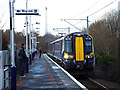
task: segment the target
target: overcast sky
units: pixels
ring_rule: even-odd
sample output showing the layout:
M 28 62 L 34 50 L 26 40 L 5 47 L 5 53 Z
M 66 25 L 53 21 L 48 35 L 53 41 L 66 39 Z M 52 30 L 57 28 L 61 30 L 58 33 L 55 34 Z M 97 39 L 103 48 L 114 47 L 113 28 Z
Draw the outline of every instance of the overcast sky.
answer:
M 28 0 L 28 9 L 39 9 L 39 12 L 41 16 L 32 16 L 32 23 L 39 22 L 40 22 L 40 25 L 34 25 L 34 29 L 36 28 L 40 28 L 40 35 L 44 35 L 45 31 L 45 7 L 49 8 L 48 9 L 47 11 L 48 23 L 48 32 L 55 34 L 55 31 L 53 31 L 53 28 L 65 28 L 69 27 L 71 28 L 71 32 L 75 31 L 79 31 L 65 22 L 60 20 L 61 19 L 85 19 L 90 15 L 107 5 L 113 1 L 115 1 L 114 3 L 110 5 L 106 8 L 105 8 L 99 12 L 89 17 L 90 24 L 91 23 L 95 21 L 95 20 L 100 19 L 102 15 L 115 9 L 117 10 L 118 6 L 118 4 L 119 0 L 84 0 Z M 0 28 L 2 27 L 5 29 L 9 29 L 9 0 L 0 0 Z M 25 30 L 24 24 L 25 22 L 25 16 L 15 16 L 15 31 L 19 31 L 18 32 Z M 15 9 L 25 9 L 26 7 L 26 0 L 15 0 Z M 84 27 L 86 27 L 86 21 L 78 21 L 74 20 L 76 21 L 69 21 L 70 23 L 75 25 L 76 26 L 81 29 Z M 29 16 L 28 17 L 29 19 Z

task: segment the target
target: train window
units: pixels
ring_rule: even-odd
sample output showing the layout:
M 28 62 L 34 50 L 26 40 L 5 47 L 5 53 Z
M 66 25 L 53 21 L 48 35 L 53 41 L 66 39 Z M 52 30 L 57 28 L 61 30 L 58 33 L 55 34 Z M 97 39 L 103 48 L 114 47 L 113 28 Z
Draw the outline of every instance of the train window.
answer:
M 92 52 L 92 40 L 86 40 L 85 44 L 85 48 L 86 54 L 88 54 Z
M 69 54 L 72 54 L 72 41 L 70 40 L 65 40 L 65 52 Z

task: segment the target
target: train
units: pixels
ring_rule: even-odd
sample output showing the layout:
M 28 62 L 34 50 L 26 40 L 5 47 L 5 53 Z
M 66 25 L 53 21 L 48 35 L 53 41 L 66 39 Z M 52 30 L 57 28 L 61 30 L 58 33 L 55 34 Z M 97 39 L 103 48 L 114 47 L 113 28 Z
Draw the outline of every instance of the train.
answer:
M 56 58 L 57 58 L 58 61 L 61 62 L 63 67 L 68 70 L 72 69 L 76 70 L 74 69 L 85 70 L 93 70 L 93 69 L 95 65 L 95 56 L 94 52 L 93 39 L 91 35 L 90 37 L 90 35 L 78 32 L 74 32 L 74 33 L 69 34 L 54 41 L 50 42 L 49 47 L 49 52 L 48 54 Z

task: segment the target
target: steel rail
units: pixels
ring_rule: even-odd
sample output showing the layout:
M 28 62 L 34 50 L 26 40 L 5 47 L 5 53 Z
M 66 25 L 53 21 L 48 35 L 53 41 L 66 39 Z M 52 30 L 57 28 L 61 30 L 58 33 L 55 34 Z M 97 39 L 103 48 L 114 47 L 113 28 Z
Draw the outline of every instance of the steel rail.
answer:
M 106 87 L 100 83 L 96 81 L 89 77 L 88 76 L 88 80 L 92 83 L 98 86 L 99 87 L 100 87 L 106 90 L 108 90 L 110 89 Z

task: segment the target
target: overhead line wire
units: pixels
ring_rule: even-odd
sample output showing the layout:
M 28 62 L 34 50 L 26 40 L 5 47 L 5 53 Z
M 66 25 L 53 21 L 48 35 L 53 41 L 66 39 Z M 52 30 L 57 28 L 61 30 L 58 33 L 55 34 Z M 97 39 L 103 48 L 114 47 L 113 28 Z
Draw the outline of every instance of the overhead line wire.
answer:
M 98 19 L 105 16 L 106 15 L 110 15 L 108 14 L 116 10 L 117 10 L 117 6 L 116 8 L 110 11 L 103 15 L 99 17 L 96 18 Z
M 111 5 L 111 4 L 113 4 L 115 1 L 117 1 L 117 0 L 112 1 L 112 2 L 103 7 L 97 11 L 91 14 L 91 15 L 89 15 L 89 17 L 99 12 L 98 12 Z M 74 25 L 78 24 L 78 22 L 75 24 Z M 87 11 L 89 10 L 89 7 Z M 112 12 L 113 10 L 109 12 Z M 84 12 L 86 12 L 85 10 Z M 105 14 L 106 16 L 107 14 Z M 114 10 L 116 10 L 114 9 Z M 108 12 L 108 13 L 110 13 Z M 78 28 L 77 29 L 78 29 Z
M 82 14 L 86 12 L 92 8 L 100 2 L 102 0 L 99 0 L 93 4 L 85 10 L 78 14 Z M 75 25 L 79 23 L 78 21 L 77 23 L 73 24 Z M 73 19 L 75 17 L 74 15 Z M 77 15 L 76 14 L 76 16 L 77 16 Z M 82 22 L 82 21 L 81 20 L 81 22 Z
M 89 17 L 97 13 L 107 7 L 115 2 L 117 0 L 115 0 L 113 1 L 107 5 L 103 7 L 97 11 L 93 13 L 90 15 L 89 16 Z
M 93 4 L 85 10 L 79 13 L 80 14 L 82 14 L 86 12 L 92 8 L 100 2 L 102 0 L 99 0 Z M 77 13 L 77 15 L 73 17 L 73 18 L 79 15 Z
M 0 29 L 3 29 L 7 23 L 8 19 L 8 17 L 5 22 L 1 27 Z
M 115 0 L 113 1 L 107 5 L 97 11 L 90 15 L 89 16 L 89 17 L 97 13 L 107 7 L 115 2 L 117 0 Z M 113 11 L 112 9 L 110 12 L 107 13 L 109 13 Z M 75 25 L 79 23 L 78 21 L 76 24 L 73 25 Z M 100 16 L 99 18 L 102 17 L 104 16 Z M 114 10 L 116 10 L 115 8 Z M 106 13 L 105 15 L 107 15 Z
M 4 12 L 3 12 L 0 19 L 0 24 L 2 21 L 2 19 L 4 15 Z
M 96 18 L 98 19 L 106 15 L 110 15 L 108 14 L 116 10 L 117 10 L 117 6 L 116 8 L 110 11 L 103 15 L 99 17 Z M 75 25 L 79 23 L 78 21 L 77 23 L 73 24 Z M 79 22 L 82 23 L 82 22 L 83 21 Z
M 5 8 L 6 10 L 5 3 L 5 1 L 3 7 L 4 5 L 3 9 L 4 8 L 2 11 L 3 11 L 1 17 L 0 18 L 0 22 L 1 26 L 0 24 L 0 29 L 3 29 L 6 25 L 8 22 L 7 23 L 9 16 L 6 20 L 6 22 L 4 19 L 5 22 L 4 23 L 2 22 L 4 20 L 2 19 L 6 17 L 5 12 L 6 14 L 5 10 L 6 12 Z M 5 0 L 3 0 L 3 1 L 4 1 Z

